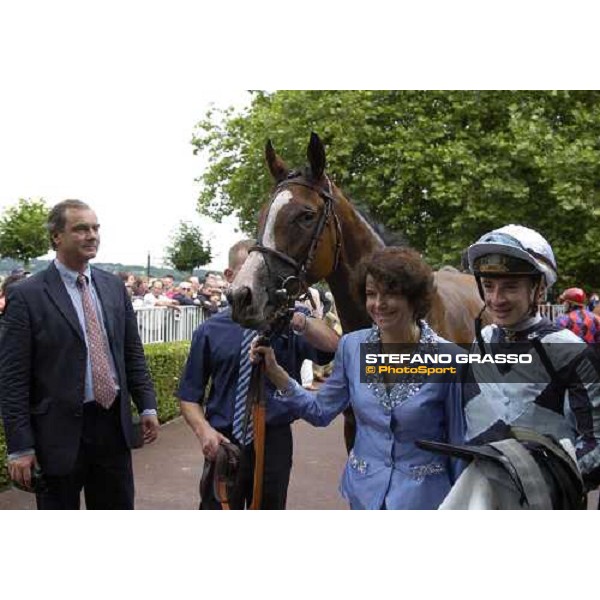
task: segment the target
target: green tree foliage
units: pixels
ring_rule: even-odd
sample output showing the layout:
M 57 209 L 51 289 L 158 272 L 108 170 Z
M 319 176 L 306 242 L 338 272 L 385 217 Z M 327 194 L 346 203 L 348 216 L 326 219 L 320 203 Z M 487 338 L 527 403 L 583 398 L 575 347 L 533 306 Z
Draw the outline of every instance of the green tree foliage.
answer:
M 166 250 L 166 257 L 170 264 L 178 270 L 191 273 L 194 268 L 204 265 L 211 261 L 211 249 L 209 243 L 204 243 L 200 229 L 192 224 L 185 222 L 180 222 L 177 230 L 171 239 L 171 244 Z
M 490 91 L 278 91 L 273 93 L 255 92 L 250 107 L 237 114 L 233 109 L 213 110 L 197 125 L 193 139 L 195 151 L 207 154 L 208 167 L 199 180 L 203 186 L 198 202 L 198 211 L 216 218 L 236 212 L 243 228 L 248 233 L 255 229 L 258 208 L 266 200 L 271 184 L 264 162 L 264 144 L 269 137 L 290 167 L 304 165 L 309 132 L 316 131 L 326 145 L 329 175 L 346 193 L 360 200 L 378 221 L 401 233 L 435 265 L 459 264 L 461 251 L 487 230 L 513 222 L 536 228 L 552 242 L 561 270 L 560 285 L 580 284 L 600 289 L 600 271 L 596 266 L 600 245 L 600 92 Z
M 28 267 L 31 260 L 47 253 L 51 247 L 46 225 L 49 209 L 43 200 L 20 199 L 17 204 L 6 209 L 0 221 L 0 256 L 22 261 Z

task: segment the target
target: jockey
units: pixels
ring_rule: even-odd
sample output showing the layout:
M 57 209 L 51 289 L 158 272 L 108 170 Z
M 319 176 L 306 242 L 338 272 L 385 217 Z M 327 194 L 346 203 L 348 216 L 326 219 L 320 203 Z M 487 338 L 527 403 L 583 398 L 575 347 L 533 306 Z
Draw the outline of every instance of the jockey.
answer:
M 600 317 L 599 317 L 585 308 L 586 302 L 586 296 L 584 292 L 581 288 L 569 288 L 562 293 L 559 300 L 565 304 L 566 313 L 560 316 L 556 320 L 556 326 L 569 329 L 587 343 L 600 343 Z
M 573 307 L 584 307 L 586 303 L 587 299 L 584 290 L 580 288 L 573 287 L 565 290 L 559 297 L 559 302 L 566 304 L 565 308 L 569 311 L 573 309 Z
M 557 280 L 557 267 L 552 249 L 546 240 L 534 230 L 517 225 L 508 225 L 484 235 L 468 249 L 468 260 L 470 270 L 475 276 L 480 294 L 493 321 L 501 329 L 508 340 L 515 338 L 516 332 L 526 329 L 539 322 L 538 306 L 545 293 Z M 510 293 L 497 295 L 503 290 Z
M 564 483 L 569 477 L 555 477 L 556 471 L 542 448 L 550 443 L 561 454 L 565 449 L 576 462 L 588 490 L 600 485 L 600 402 L 596 359 L 581 339 L 567 329 L 561 329 L 539 314 L 537 305 L 557 278 L 556 260 L 549 244 L 537 231 L 518 225 L 507 225 L 484 235 L 468 249 L 469 266 L 476 279 L 479 291 L 492 324 L 482 328 L 479 318 L 476 344 L 472 351 L 487 354 L 525 351 L 532 355 L 532 364 L 497 365 L 472 365 L 471 380 L 465 387 L 465 414 L 469 447 L 478 446 L 466 456 L 477 456 L 480 448 L 497 454 L 496 444 L 520 430 L 527 439 L 535 435 L 540 443 L 537 454 L 529 448 L 526 452 L 539 466 L 537 480 L 529 474 L 524 479 L 532 480 L 542 501 L 536 507 L 571 508 L 568 496 L 574 485 Z M 441 508 L 464 508 L 472 506 L 472 498 L 466 499 L 473 491 L 473 472 L 483 468 L 489 498 L 501 498 L 498 508 L 519 508 L 524 506 L 522 487 L 520 495 L 507 471 L 492 462 L 477 460 L 464 473 L 448 496 Z M 582 483 L 574 463 L 567 458 L 567 475 Z M 582 507 L 583 492 L 582 488 L 572 503 Z

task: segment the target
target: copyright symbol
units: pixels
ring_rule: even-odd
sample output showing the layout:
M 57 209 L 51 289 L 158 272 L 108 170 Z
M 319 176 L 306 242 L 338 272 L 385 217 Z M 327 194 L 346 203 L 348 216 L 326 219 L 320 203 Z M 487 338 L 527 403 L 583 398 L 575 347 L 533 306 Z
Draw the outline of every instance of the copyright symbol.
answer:
M 366 373 L 369 374 L 374 374 L 376 371 L 376 367 L 374 366 L 367 366 L 366 369 Z

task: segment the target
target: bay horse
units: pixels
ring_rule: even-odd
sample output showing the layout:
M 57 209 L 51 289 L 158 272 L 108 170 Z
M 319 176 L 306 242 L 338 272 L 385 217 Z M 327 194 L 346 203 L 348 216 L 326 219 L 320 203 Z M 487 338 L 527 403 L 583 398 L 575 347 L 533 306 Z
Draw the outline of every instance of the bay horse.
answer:
M 344 333 L 372 326 L 364 305 L 356 295 L 352 285 L 353 273 L 360 260 L 385 244 L 382 238 L 325 173 L 325 149 L 317 134 L 312 132 L 307 152 L 309 166 L 300 171 L 291 171 L 277 154 L 269 140 L 266 146 L 266 162 L 276 185 L 271 197 L 261 210 L 258 223 L 258 241 L 232 283 L 232 318 L 246 328 L 262 329 L 276 317 L 282 306 L 282 296 L 299 295 L 311 284 L 323 280 L 328 282 L 334 298 Z M 470 344 L 475 338 L 475 319 L 483 307 L 474 278 L 453 269 L 442 269 L 434 274 L 436 289 L 427 321 L 438 334 L 452 342 Z M 354 436 L 353 417 L 345 413 L 345 434 L 347 449 L 351 449 Z
M 352 274 L 360 260 L 385 244 L 382 238 L 325 173 L 325 149 L 317 134 L 312 133 L 307 151 L 309 166 L 301 171 L 290 171 L 268 140 L 266 148 L 266 162 L 275 182 L 275 191 L 260 212 L 258 224 L 258 245 L 252 248 L 247 259 L 232 284 L 232 314 L 234 319 L 245 327 L 260 329 L 271 319 L 280 304 L 277 293 L 289 276 L 297 280 L 302 288 L 324 279 L 329 285 L 335 300 L 343 331 L 347 333 L 371 325 L 366 309 L 353 290 Z M 473 277 L 450 268 L 444 268 L 434 274 L 436 290 L 427 320 L 433 329 L 443 337 L 457 343 L 471 344 L 475 336 L 474 321 L 483 306 Z

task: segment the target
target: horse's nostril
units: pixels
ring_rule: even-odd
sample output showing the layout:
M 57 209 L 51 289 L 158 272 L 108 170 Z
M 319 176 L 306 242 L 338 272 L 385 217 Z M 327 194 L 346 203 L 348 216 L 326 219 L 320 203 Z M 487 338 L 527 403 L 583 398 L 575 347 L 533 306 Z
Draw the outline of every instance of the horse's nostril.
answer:
M 247 325 L 247 320 L 249 316 L 249 312 L 251 307 L 252 295 L 251 289 L 247 287 L 243 287 L 238 289 L 233 293 L 231 305 L 232 311 L 232 316 L 233 320 L 245 326 Z
M 240 291 L 240 301 L 242 305 L 246 305 L 250 303 L 251 303 L 252 295 L 251 289 L 248 287 L 243 287 Z
M 233 295 L 233 311 L 237 312 L 248 306 L 251 302 L 252 297 L 252 293 L 249 287 L 245 286 L 236 291 Z

